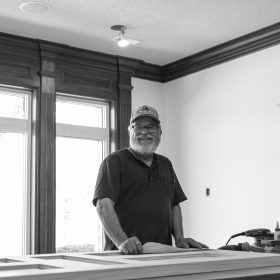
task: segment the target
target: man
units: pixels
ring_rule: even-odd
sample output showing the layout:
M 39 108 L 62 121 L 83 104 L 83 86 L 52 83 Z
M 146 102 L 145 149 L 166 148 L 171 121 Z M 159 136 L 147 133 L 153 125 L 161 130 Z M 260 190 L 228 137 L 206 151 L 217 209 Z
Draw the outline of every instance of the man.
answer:
M 147 105 L 143 105 L 135 109 L 132 113 L 130 124 L 128 128 L 130 140 L 130 147 L 110 154 L 102 163 L 99 172 L 93 201 L 105 230 L 105 250 L 110 250 L 119 249 L 125 254 L 138 254 L 143 252 L 143 245 L 147 242 L 155 242 L 168 245 L 172 245 L 172 234 L 177 247 L 186 248 L 192 247 L 201 248 L 207 248 L 207 246 L 189 238 L 184 238 L 183 232 L 181 211 L 179 203 L 187 199 L 178 181 L 170 161 L 165 157 L 155 153 L 160 141 L 162 132 L 158 113 L 155 109 Z

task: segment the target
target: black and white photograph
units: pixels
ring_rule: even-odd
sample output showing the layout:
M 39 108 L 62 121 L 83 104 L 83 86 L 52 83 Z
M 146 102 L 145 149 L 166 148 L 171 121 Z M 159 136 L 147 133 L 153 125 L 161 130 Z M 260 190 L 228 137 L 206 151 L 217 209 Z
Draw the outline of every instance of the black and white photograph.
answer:
M 0 280 L 168 280 L 276 280 L 280 277 L 280 0 L 12 0 L 0 0 Z

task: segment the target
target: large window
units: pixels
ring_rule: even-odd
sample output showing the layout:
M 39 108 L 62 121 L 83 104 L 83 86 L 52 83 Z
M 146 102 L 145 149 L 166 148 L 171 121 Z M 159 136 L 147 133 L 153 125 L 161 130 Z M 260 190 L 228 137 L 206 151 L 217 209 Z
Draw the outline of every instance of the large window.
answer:
M 0 86 L 0 167 L 1 173 L 0 180 L 1 184 L 0 191 L 0 223 L 1 221 L 0 255 L 19 255 L 29 253 L 31 244 L 30 240 L 31 236 L 31 188 L 30 178 L 31 170 L 31 158 L 30 154 L 31 140 L 31 92 L 23 89 L 18 89 Z
M 63 95 L 58 95 L 56 100 L 56 115 L 57 129 L 56 152 L 56 252 L 90 251 L 102 249 L 102 229 L 95 209 L 92 203 L 94 188 L 97 175 L 100 164 L 106 154 L 108 154 L 109 134 L 108 104 L 98 102 L 88 99 L 81 99 L 70 97 Z
M 66 95 L 58 94 L 56 104 L 57 135 L 56 140 L 56 230 L 55 236 L 57 252 L 64 252 L 101 250 L 103 243 L 102 228 L 92 201 L 95 183 L 100 164 L 108 153 L 109 139 L 109 112 L 107 103 L 103 103 L 88 99 L 70 97 Z M 35 181 L 31 181 L 32 175 L 32 158 L 36 158 L 31 154 L 37 149 L 31 149 L 32 127 L 32 97 L 31 91 L 19 88 L 0 86 L 0 167 L 1 173 L 0 180 L 1 184 L 0 191 L 0 219 L 1 225 L 0 256 L 6 256 L 28 254 L 34 252 L 36 233 L 35 217 L 41 214 L 34 211 L 40 209 L 35 207 Z

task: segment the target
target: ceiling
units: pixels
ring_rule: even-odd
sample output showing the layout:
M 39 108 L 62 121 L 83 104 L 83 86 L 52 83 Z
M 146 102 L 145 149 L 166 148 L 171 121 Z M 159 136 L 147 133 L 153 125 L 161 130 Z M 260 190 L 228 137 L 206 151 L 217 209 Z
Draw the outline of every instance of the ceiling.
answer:
M 44 13 L 22 12 L 19 8 L 20 4 L 24 3 L 24 0 L 0 0 L 0 32 L 13 34 L 36 39 L 41 39 L 64 44 L 79 48 L 140 59 L 152 64 L 164 65 L 191 55 L 270 25 L 280 22 L 280 0 L 35 0 L 49 5 L 50 9 Z M 122 24 L 127 26 L 126 35 L 143 41 L 140 45 L 119 48 L 112 40 L 119 33 L 110 29 L 111 25 Z

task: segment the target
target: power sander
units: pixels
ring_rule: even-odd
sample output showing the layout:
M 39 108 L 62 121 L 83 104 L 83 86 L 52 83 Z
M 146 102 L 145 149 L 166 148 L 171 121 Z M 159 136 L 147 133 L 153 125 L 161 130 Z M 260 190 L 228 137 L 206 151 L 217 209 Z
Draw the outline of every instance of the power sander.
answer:
M 274 238 L 275 234 L 268 229 L 264 228 L 255 228 L 257 229 L 253 229 L 238 233 L 231 236 L 227 242 L 226 245 L 219 248 L 217 249 L 227 250 L 244 251 L 265 252 L 280 253 L 280 240 L 274 240 Z M 228 244 L 232 238 L 238 237 L 239 236 L 243 236 L 252 237 L 256 240 L 255 241 L 253 245 L 251 245 L 247 242 L 243 243 L 238 243 L 238 245 L 228 245 Z

